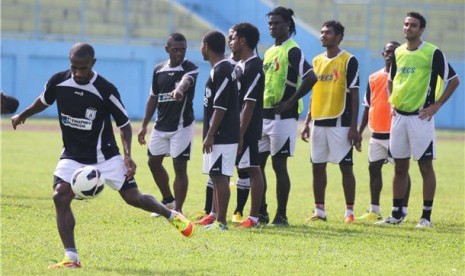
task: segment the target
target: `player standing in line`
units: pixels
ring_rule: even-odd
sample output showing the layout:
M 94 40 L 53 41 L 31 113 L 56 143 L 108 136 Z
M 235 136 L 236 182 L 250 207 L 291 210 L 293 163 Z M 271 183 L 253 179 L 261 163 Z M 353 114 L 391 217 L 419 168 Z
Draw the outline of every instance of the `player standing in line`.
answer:
M 248 218 L 240 224 L 240 227 L 247 228 L 258 227 L 258 214 L 263 193 L 263 177 L 259 162 L 258 142 L 261 137 L 263 120 L 262 116 L 263 108 L 264 74 L 262 61 L 254 52 L 257 46 L 259 39 L 259 31 L 255 26 L 249 23 L 241 23 L 234 26 L 229 45 L 234 56 L 240 59 L 235 68 L 235 73 L 237 78 L 239 90 L 239 104 L 242 108 L 240 116 L 240 137 L 238 149 L 238 154 L 236 162 L 238 173 L 245 172 L 250 176 L 250 184 L 252 191 L 251 209 Z
M 359 84 L 358 61 L 354 56 L 338 47 L 344 36 L 344 27 L 340 22 L 332 20 L 323 23 L 320 35 L 321 43 L 327 50 L 313 59 L 313 67 L 318 77 L 318 81 L 313 88 L 311 104 L 301 137 L 305 140 L 310 136 L 310 121 L 313 120 L 311 128 L 311 161 L 313 165 L 313 188 L 315 203 L 315 212 L 313 216 L 307 219 L 307 222 L 318 220 L 326 221 L 325 204 L 325 192 L 327 181 L 326 166 L 328 162 L 339 164 L 346 203 L 345 222 L 350 223 L 354 222 L 353 208 L 355 197 L 355 178 L 353 172 L 353 144 L 359 151 L 361 139 L 357 130 L 357 121 L 359 105 Z
M 24 123 L 29 117 L 44 110 L 56 101 L 60 126 L 62 131 L 63 149 L 60 159 L 54 172 L 53 197 L 55 206 L 58 231 L 65 250 L 63 261 L 48 267 L 53 269 L 82 267 L 79 260 L 74 237 L 75 220 L 71 208 L 71 202 L 75 196 L 71 188 L 71 178 L 75 170 L 86 165 L 93 165 L 99 169 L 106 180 L 106 184 L 118 191 L 127 204 L 151 212 L 156 212 L 164 216 L 185 236 L 190 237 L 194 230 L 191 222 L 186 219 L 178 212 L 169 210 L 152 196 L 140 192 L 134 178 L 136 166 L 131 157 L 131 145 L 132 131 L 130 122 L 118 91 L 115 86 L 92 70 L 96 61 L 93 47 L 86 43 L 77 43 L 72 46 L 69 53 L 70 69 L 54 74 L 46 84 L 44 92 L 35 100 L 33 104 L 20 113 L 12 117 L 12 125 L 14 129 L 20 124 Z M 113 131 L 111 116 L 115 120 L 116 124 L 120 129 L 124 158 L 120 155 Z
M 267 14 L 270 34 L 275 40 L 275 44 L 265 51 L 263 64 L 265 75 L 265 82 L 262 138 L 259 142 L 260 161 L 265 185 L 260 212 L 260 223 L 269 223 L 269 218 L 266 208 L 266 185 L 265 167 L 269 155 L 271 155 L 272 164 L 276 177 L 277 211 L 272 225 L 283 226 L 289 225 L 287 217 L 287 206 L 291 185 L 287 165 L 288 157 L 293 156 L 294 152 L 299 114 L 303 108 L 302 97 L 310 91 L 317 79 L 310 65 L 305 59 L 303 54 L 297 43 L 290 36 L 296 34 L 295 23 L 292 17 L 294 13 L 292 9 L 277 7 Z
M 212 181 L 214 186 L 213 191 L 213 206 L 216 206 L 209 215 L 202 220 L 202 221 L 211 217 L 215 218 L 215 222 L 206 226 L 209 228 L 215 228 L 221 230 L 227 230 L 226 216 L 230 195 L 229 181 L 234 171 L 234 165 L 237 153 L 239 138 L 239 105 L 237 85 L 233 66 L 224 56 L 226 40 L 223 34 L 217 31 L 210 31 L 202 38 L 201 50 L 204 60 L 208 60 L 212 67 L 206 84 L 204 102 L 203 150 L 204 154 L 203 173 L 208 174 Z
M 247 201 L 250 189 L 250 180 L 249 176 L 246 171 L 238 171 L 238 178 L 236 183 L 237 189 L 237 203 L 232 219 L 232 223 L 241 223 L 243 220 L 243 210 Z M 195 220 L 200 220 L 207 216 L 211 212 L 213 199 L 213 184 L 210 178 L 208 178 L 206 188 L 206 198 L 204 210 L 199 212 L 194 217 Z M 236 56 L 232 51 L 228 61 L 235 67 L 240 58 Z M 228 44 L 229 46 L 232 39 L 232 35 L 234 26 L 229 29 L 228 34 Z M 209 224 L 212 222 L 205 221 L 204 223 Z
M 369 164 L 370 186 L 371 203 L 369 211 L 358 219 L 373 220 L 382 220 L 380 208 L 380 194 L 383 186 L 382 171 L 383 164 L 392 159 L 388 155 L 388 148 L 390 135 L 391 119 L 391 109 L 388 100 L 387 82 L 389 70 L 395 49 L 400 45 L 397 41 L 386 43 L 382 53 L 385 63 L 385 67 L 370 75 L 366 93 L 364 98 L 363 105 L 365 106 L 361 121 L 359 128 L 359 134 L 361 138 L 364 130 L 368 124 L 372 135 L 370 139 L 368 152 Z M 407 209 L 410 190 L 410 178 L 404 199 L 402 208 L 403 218 L 407 215 Z
M 404 22 L 403 30 L 406 43 L 396 49 L 392 62 L 388 81 L 389 101 L 392 107 L 393 111 L 389 149 L 395 163 L 395 170 L 393 182 L 393 206 L 391 216 L 382 221 L 376 223 L 381 225 L 392 224 L 400 224 L 402 220 L 402 206 L 408 183 L 408 176 L 411 155 L 418 163 L 423 181 L 423 212 L 417 228 L 432 227 L 431 215 L 436 186 L 436 177 L 432 160 L 436 158 L 436 149 L 434 115 L 453 93 L 460 82 L 458 77 L 453 69 L 448 63 L 443 53 L 435 45 L 422 41 L 421 36 L 426 26 L 426 20 L 422 15 L 416 12 L 408 12 Z M 448 82 L 443 94 L 437 89 L 443 85 L 437 85 L 443 80 Z
M 193 101 L 197 76 L 199 71 L 197 66 L 185 58 L 187 47 L 186 37 L 179 33 L 173 33 L 168 38 L 165 49 L 170 58 L 156 65 L 153 73 L 152 84 L 146 106 L 141 128 L 138 134 L 138 142 L 142 145 L 146 144 L 145 137 L 148 125 L 154 113 L 158 109 L 157 118 L 148 143 L 148 164 L 155 182 L 159 188 L 163 198 L 162 202 L 170 209 L 175 209 L 181 213 L 186 196 L 188 187 L 187 163 L 190 158 L 194 133 L 194 122 Z M 165 156 L 172 156 L 175 175 L 173 185 L 175 198 L 171 192 L 168 174 L 162 163 Z

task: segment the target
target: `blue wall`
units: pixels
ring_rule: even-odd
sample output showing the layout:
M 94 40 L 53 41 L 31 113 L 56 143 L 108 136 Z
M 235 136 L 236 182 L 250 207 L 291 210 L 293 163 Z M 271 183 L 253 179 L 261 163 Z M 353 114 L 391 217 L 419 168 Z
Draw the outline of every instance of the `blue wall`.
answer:
M 3 39 L 1 47 L 1 88 L 7 93 L 16 96 L 20 101 L 19 109 L 21 110 L 29 106 L 42 91 L 43 87 L 53 73 L 69 68 L 68 53 L 72 44 L 68 43 L 36 41 L 12 40 Z M 125 105 L 131 118 L 140 119 L 144 116 L 145 104 L 150 86 L 152 71 L 155 64 L 167 58 L 167 55 L 162 47 L 151 47 L 119 46 L 94 44 L 96 52 L 97 62 L 94 69 L 112 82 L 118 87 Z M 462 79 L 462 83 L 447 104 L 441 108 L 436 117 L 436 125 L 440 128 L 465 129 L 465 62 L 451 62 L 453 67 Z M 198 65 L 200 69 L 194 101 L 195 116 L 199 120 L 203 118 L 203 89 L 211 66 L 202 57 L 197 44 L 188 49 L 187 57 Z M 383 67 L 383 59 L 370 59 L 370 53 L 362 50 L 348 49 L 358 58 L 360 65 L 361 87 L 359 92 L 362 99 L 366 86 L 367 79 L 369 74 Z M 56 117 L 56 107 L 52 106 L 37 116 L 46 117 Z M 295 38 L 298 42 L 305 36 L 301 33 Z M 324 49 L 319 46 L 312 53 L 320 52 Z M 308 95 L 305 99 L 305 104 L 308 105 Z M 314 54 L 309 55 L 304 51 L 308 58 Z
M 20 100 L 19 111 L 30 105 L 41 93 L 45 84 L 54 73 L 69 68 L 68 53 L 72 43 L 13 40 L 2 40 L 1 51 L 2 64 L 1 81 L 1 87 L 5 93 L 13 95 Z M 150 87 L 154 65 L 168 58 L 163 47 L 137 47 L 94 44 L 97 61 L 93 69 L 116 85 L 121 94 L 123 102 L 131 118 L 140 119 L 144 116 L 144 110 Z M 195 112 L 196 118 L 201 119 L 203 115 L 203 90 L 210 68 L 210 64 L 203 60 L 199 48 L 188 49 L 187 57 L 199 66 L 200 71 L 195 98 Z M 56 107 L 52 106 L 37 116 L 46 117 L 56 117 Z

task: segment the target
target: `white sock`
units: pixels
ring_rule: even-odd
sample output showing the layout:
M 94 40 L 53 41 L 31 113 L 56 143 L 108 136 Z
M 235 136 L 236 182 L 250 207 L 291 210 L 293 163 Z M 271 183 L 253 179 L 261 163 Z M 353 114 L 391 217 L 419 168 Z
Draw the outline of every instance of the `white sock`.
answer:
M 78 254 L 76 250 L 77 249 L 73 249 L 69 250 L 70 249 L 65 249 L 65 254 L 64 252 L 65 258 L 66 258 L 72 261 L 77 262 L 79 261 Z M 73 250 L 75 251 L 70 251 Z
M 380 214 L 380 206 L 378 205 L 372 205 L 374 204 L 370 205 L 370 213 L 373 213 Z
M 168 220 L 171 221 L 173 220 L 177 213 L 177 212 L 171 210 L 170 216 L 169 216 Z
M 324 209 L 316 208 L 315 209 L 315 214 L 320 217 L 323 218 L 327 217 L 326 216 L 325 211 Z
M 353 210 L 351 209 L 347 209 L 346 207 L 345 216 L 346 217 L 347 217 L 351 215 L 353 215 Z
M 213 212 L 210 212 L 210 214 L 208 214 L 216 219 L 217 218 L 217 214 Z
M 255 224 L 258 222 L 259 218 L 257 217 L 248 216 L 248 218 L 252 220 Z
M 405 215 L 409 214 L 408 213 L 408 207 L 402 207 L 402 213 Z

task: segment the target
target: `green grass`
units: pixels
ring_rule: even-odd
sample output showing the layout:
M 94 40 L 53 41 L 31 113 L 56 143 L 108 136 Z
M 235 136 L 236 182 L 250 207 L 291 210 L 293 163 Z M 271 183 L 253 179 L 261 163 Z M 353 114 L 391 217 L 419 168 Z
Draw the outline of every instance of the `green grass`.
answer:
M 438 131 L 438 159 L 435 163 L 438 182 L 432 218 L 435 225 L 434 229 L 419 230 L 414 228 L 421 214 L 422 202 L 421 180 L 416 162 L 411 163 L 412 188 L 409 215 L 405 223 L 397 227 L 376 227 L 369 223 L 357 222 L 350 226 L 343 223 L 344 201 L 340 174 L 336 165 L 328 165 L 327 210 L 328 222 L 309 226 L 304 221 L 313 211 L 313 199 L 308 144 L 298 141 L 295 158 L 288 160 L 292 184 L 288 210 L 288 215 L 291 226 L 287 228 L 276 228 L 269 226 L 252 230 L 240 230 L 230 225 L 230 230 L 225 232 L 209 232 L 199 228 L 191 239 L 184 238 L 162 218 L 154 219 L 147 213 L 128 206 L 120 199 L 118 194 L 107 187 L 98 199 L 72 202 L 77 224 L 75 231 L 77 244 L 83 268 L 64 272 L 88 275 L 223 275 L 332 274 L 396 274 L 463 275 L 465 271 L 464 227 L 465 223 L 464 162 L 465 132 Z M 48 130 L 56 121 L 30 119 L 13 132 L 7 119 L 2 119 L 1 146 L 1 275 L 34 275 L 55 274 L 46 267 L 62 259 L 63 249 L 57 232 L 52 197 L 52 173 L 61 149 L 60 132 Z M 189 164 L 190 185 L 184 211 L 189 217 L 203 208 L 206 176 L 201 174 L 201 138 L 196 136 L 193 159 Z M 368 136 L 364 138 L 363 153 L 355 153 L 354 169 L 357 181 L 356 214 L 361 215 L 369 205 L 367 158 Z M 133 157 L 138 164 L 137 181 L 141 190 L 159 197 L 159 192 L 153 183 L 146 162 L 146 148 L 138 145 L 134 135 L 133 144 Z M 381 198 L 382 214 L 388 216 L 392 201 L 392 165 L 386 165 L 384 177 L 385 183 Z M 267 196 L 271 215 L 276 207 L 274 178 L 271 168 L 267 168 L 269 187 Z M 232 191 L 228 219 L 232 216 L 236 194 Z M 132 131 L 137 134 L 140 124 L 135 122 Z M 166 159 L 166 167 L 172 172 L 171 160 Z

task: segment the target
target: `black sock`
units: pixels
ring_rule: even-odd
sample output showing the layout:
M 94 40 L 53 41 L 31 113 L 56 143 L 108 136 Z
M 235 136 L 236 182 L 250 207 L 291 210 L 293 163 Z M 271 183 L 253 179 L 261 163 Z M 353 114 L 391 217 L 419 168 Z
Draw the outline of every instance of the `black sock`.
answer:
M 262 215 L 268 215 L 267 208 L 267 204 L 262 204 L 261 208 L 260 206 L 259 214 Z
M 237 206 L 234 213 L 239 212 L 240 212 L 241 215 L 243 215 L 243 211 L 249 195 L 250 189 L 237 189 Z
M 209 214 L 210 213 L 212 208 L 213 192 L 213 188 L 208 186 L 206 188 L 206 196 L 205 207 L 204 209 L 207 214 Z
M 433 201 L 424 200 L 423 207 L 422 218 L 427 219 L 429 222 L 430 220 L 432 210 L 433 202 Z
M 393 199 L 392 217 L 397 218 L 395 219 L 400 219 L 402 216 L 402 211 L 403 199 Z
M 169 197 L 164 197 L 162 201 L 162 203 L 166 205 L 167 204 L 173 202 L 175 200 L 173 196 L 167 196 Z

